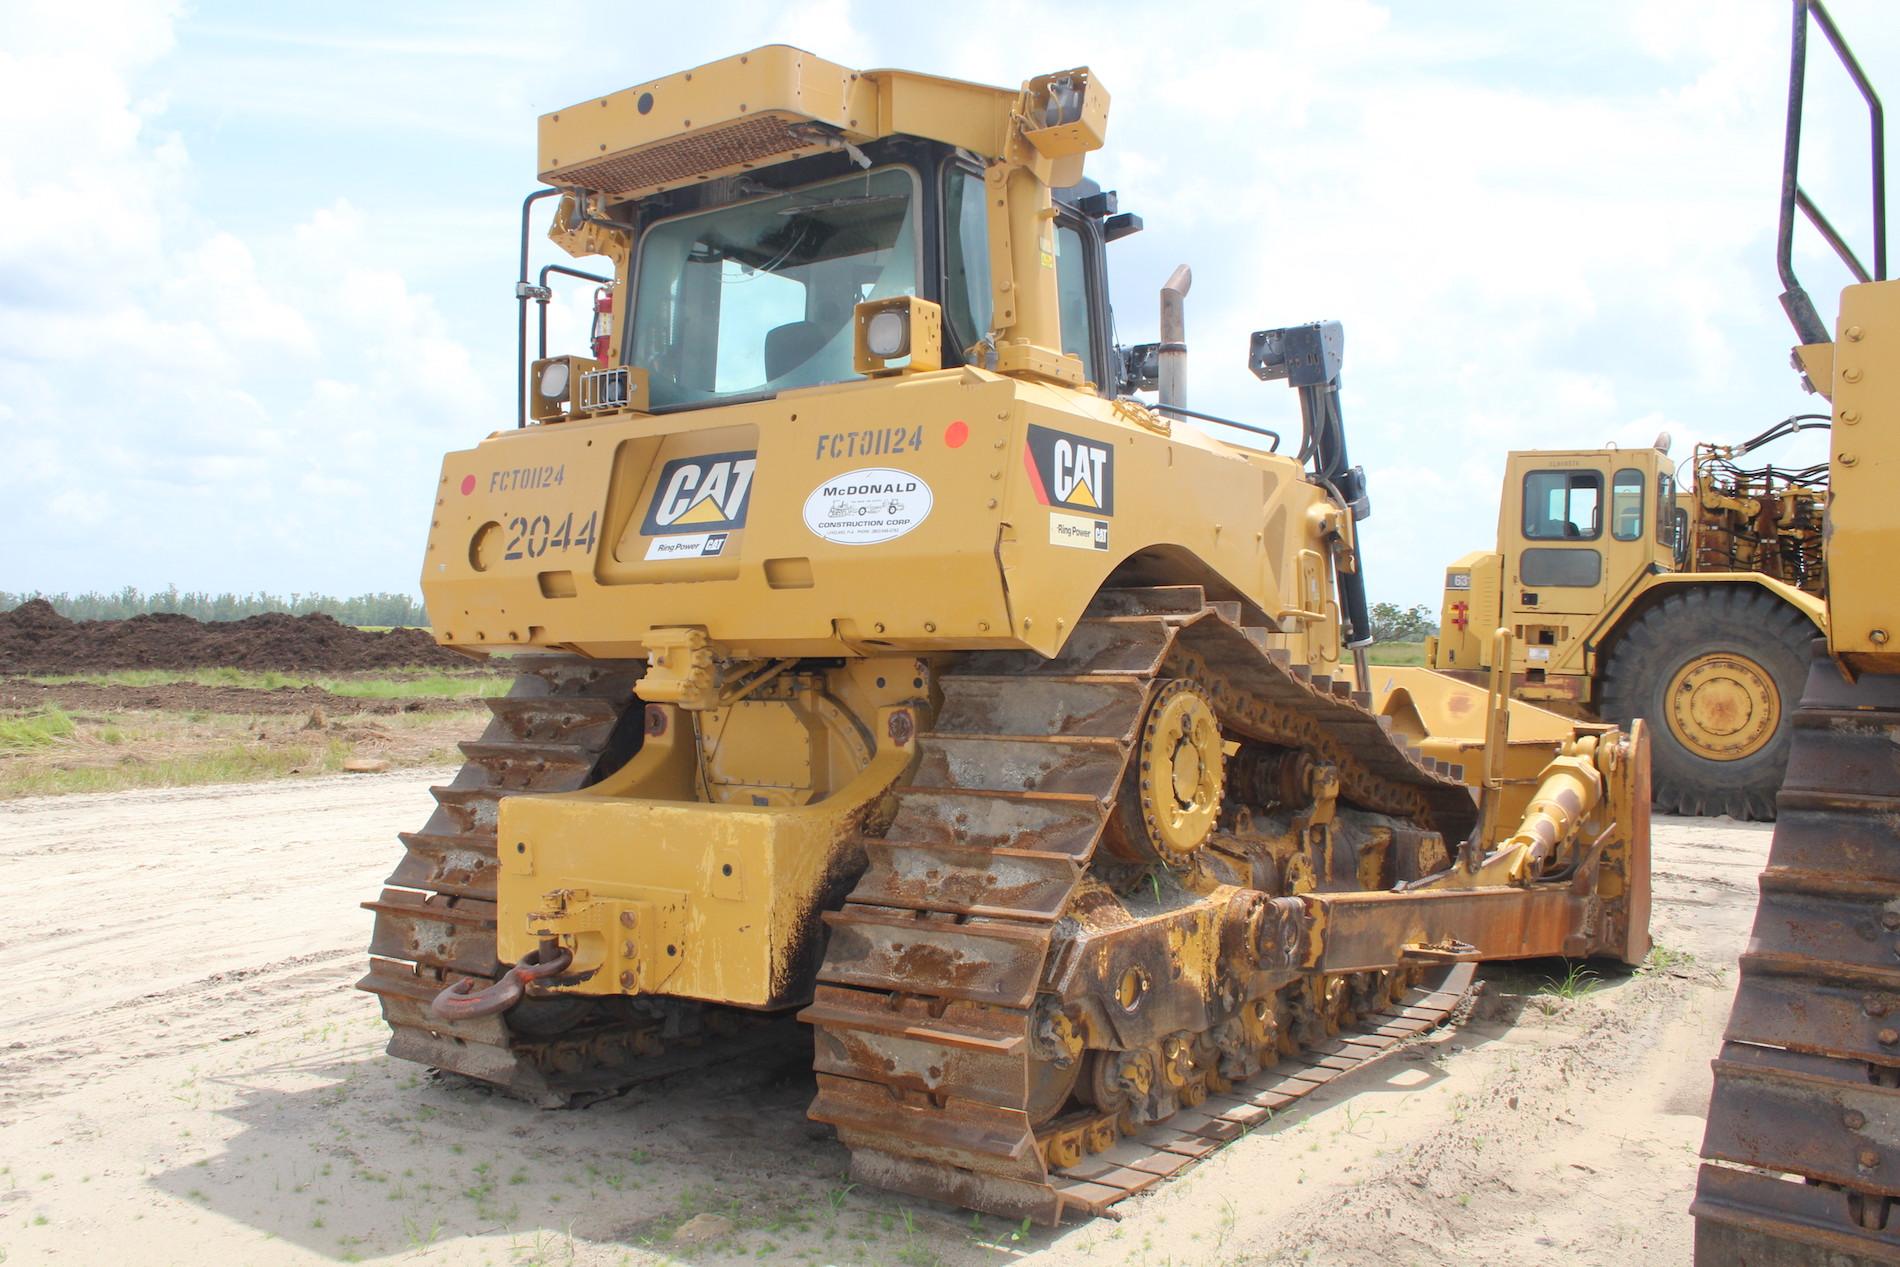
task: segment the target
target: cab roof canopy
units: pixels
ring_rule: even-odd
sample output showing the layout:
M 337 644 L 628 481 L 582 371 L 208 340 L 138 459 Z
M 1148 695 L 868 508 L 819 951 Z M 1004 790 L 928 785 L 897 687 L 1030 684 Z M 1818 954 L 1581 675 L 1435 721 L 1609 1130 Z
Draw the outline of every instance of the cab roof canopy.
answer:
M 539 178 L 552 186 L 593 191 L 617 202 L 899 134 L 944 142 L 991 160 L 1009 159 L 1037 168 L 1049 183 L 1064 185 L 1079 177 L 1083 154 L 1102 145 L 1109 98 L 1083 68 L 1037 77 L 1015 91 L 899 70 L 855 71 L 788 46 L 773 44 L 544 115 L 539 119 Z

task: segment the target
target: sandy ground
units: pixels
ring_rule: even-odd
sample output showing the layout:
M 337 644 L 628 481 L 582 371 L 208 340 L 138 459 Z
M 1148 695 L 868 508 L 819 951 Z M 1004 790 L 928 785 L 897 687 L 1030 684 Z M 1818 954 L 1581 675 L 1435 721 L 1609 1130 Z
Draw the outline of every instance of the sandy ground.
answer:
M 1667 819 L 1658 823 L 1655 929 L 1667 966 L 1634 976 L 1611 973 L 1575 1000 L 1540 992 L 1561 962 L 1491 969 L 1472 1021 L 1332 1086 L 1126 1210 L 1124 1219 L 1054 1230 L 1021 1228 L 848 1185 L 843 1149 L 806 1120 L 809 1049 L 677 1078 L 577 1112 L 541 1112 L 385 1059 L 375 1000 L 354 990 L 370 919 L 355 903 L 374 893 L 398 851 L 392 832 L 424 818 L 431 773 L 15 801 L 0 805 L 0 886 L 12 915 L 0 936 L 0 975 L 11 995 L 0 1030 L 0 1262 L 183 1264 L 385 1262 L 440 1264 L 1041 1263 L 1679 1264 L 1689 1261 L 1691 1189 L 1709 1076 L 1770 835 L 1765 828 Z

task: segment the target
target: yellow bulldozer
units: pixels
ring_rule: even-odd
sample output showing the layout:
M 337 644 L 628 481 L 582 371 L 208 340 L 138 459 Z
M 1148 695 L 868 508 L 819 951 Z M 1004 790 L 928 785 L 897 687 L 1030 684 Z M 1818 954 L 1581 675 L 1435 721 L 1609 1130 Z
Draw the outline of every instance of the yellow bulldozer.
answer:
M 1876 92 L 1820 0 L 1796 0 L 1778 240 L 1781 302 L 1799 337 L 1794 360 L 1805 385 L 1827 400 L 1832 425 L 1824 545 L 1828 634 L 1815 642 L 1805 690 L 1793 718 L 1791 752 L 1757 913 L 1714 1079 L 1695 1202 L 1696 1262 L 1703 1267 L 1782 1264 L 1845 1267 L 1900 1263 L 1900 889 L 1900 598 L 1891 570 L 1900 545 L 1900 506 L 1893 493 L 1900 462 L 1900 283 L 1887 280 L 1882 109 Z M 1798 180 L 1808 43 L 1819 30 L 1869 110 L 1873 152 L 1872 266 L 1862 261 L 1810 199 Z M 1797 210 L 1810 220 L 1855 280 L 1842 291 L 1833 328 L 1822 321 L 1793 267 Z
M 1641 718 L 1652 727 L 1655 804 L 1666 812 L 1771 820 L 1788 755 L 1792 714 L 1807 672 L 1808 646 L 1827 626 L 1821 554 L 1827 468 L 1743 465 L 1748 456 L 1780 439 L 1827 426 L 1825 414 L 1787 419 L 1739 445 L 1697 444 L 1681 482 L 1665 435 L 1651 448 L 1511 452 L 1507 455 L 1495 550 L 1466 554 L 1446 569 L 1439 634 L 1427 640 L 1426 664 L 1471 682 L 1485 682 L 1493 668 L 1491 633 L 1501 625 L 1513 629 L 1510 687 L 1516 697 L 1552 710 L 1626 726 Z
M 703 1056 L 794 1013 L 813 1041 L 814 1118 L 835 1128 L 859 1181 L 1039 1221 L 1098 1213 L 1449 1014 L 1482 959 L 1558 955 L 1640 961 L 1648 950 L 1648 766 L 1644 732 L 1570 720 L 1424 669 L 1365 670 L 1368 625 L 1357 526 L 1369 504 L 1340 413 L 1341 328 L 1325 322 L 1255 332 L 1248 364 L 1297 392 L 1304 434 L 1289 454 L 1264 427 L 1206 418 L 1186 405 L 1185 268 L 1167 282 L 1156 344 L 1118 348 L 1108 305 L 1106 245 L 1141 226 L 1081 172 L 1107 131 L 1109 94 L 1085 67 L 1000 89 L 896 70 L 860 71 L 771 46 L 585 101 L 540 119 L 538 189 L 523 205 L 519 424 L 445 457 L 430 519 L 423 584 L 438 639 L 475 656 L 506 654 L 520 675 L 378 896 L 367 989 L 380 997 L 393 1055 L 479 1079 L 540 1105 L 563 1105 Z M 528 315 L 558 272 L 598 286 L 590 354 L 526 356 Z M 529 212 L 547 204 L 554 243 L 600 268 L 529 271 Z

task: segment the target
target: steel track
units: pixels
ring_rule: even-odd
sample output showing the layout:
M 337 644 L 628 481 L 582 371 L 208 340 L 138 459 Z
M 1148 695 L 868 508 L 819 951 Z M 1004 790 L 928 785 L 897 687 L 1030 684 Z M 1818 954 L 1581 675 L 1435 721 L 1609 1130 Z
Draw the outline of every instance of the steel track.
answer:
M 655 1060 L 679 1031 L 677 1019 L 633 1012 L 622 1000 L 530 1000 L 505 1015 L 450 1023 L 429 1012 L 430 999 L 450 982 L 466 976 L 485 986 L 504 970 L 496 958 L 496 825 L 499 800 L 508 794 L 570 792 L 591 783 L 604 764 L 617 764 L 630 755 L 638 733 L 626 724 L 637 703 L 631 689 L 644 664 L 555 655 L 522 655 L 515 660 L 522 670 L 505 697 L 486 701 L 493 717 L 479 740 L 461 745 L 467 760 L 450 785 L 431 789 L 438 805 L 421 831 L 401 834 L 405 854 L 377 899 L 363 904 L 375 914 L 369 970 L 357 986 L 378 996 L 391 1033 L 387 1051 L 396 1057 L 475 1078 L 543 1107 L 560 1107 L 677 1070 L 680 1062 Z
M 1696 1263 L 1703 1267 L 1857 1267 L 1900 1260 L 1900 976 L 1900 677 L 1868 675 L 1849 685 L 1817 640 L 1806 689 L 1793 721 L 1793 742 L 1755 922 L 1715 1076 L 1696 1197 Z
M 1163 681 L 1186 676 L 1210 691 L 1225 734 L 1306 751 L 1339 767 L 1344 800 L 1432 827 L 1456 843 L 1470 829 L 1474 805 L 1462 782 L 1391 737 L 1364 699 L 1265 650 L 1225 605 L 1207 605 L 1195 587 L 1102 594 L 1054 660 L 1016 652 L 965 655 L 939 679 L 945 699 L 886 834 L 863 841 L 870 864 L 841 911 L 827 914 L 831 937 L 814 1004 L 801 1017 L 815 1025 L 818 1090 L 810 1115 L 837 1128 L 859 1180 L 1009 1216 L 1056 1222 L 1066 1213 L 1100 1213 L 1223 1130 L 1235 1130 L 1315 1084 L 1313 1070 L 1344 1071 L 1398 1040 L 1391 1027 L 1436 1024 L 1462 994 L 1426 995 L 1341 1044 L 1311 1048 L 1293 1073 L 1272 1072 L 1216 1099 L 1218 1078 L 1181 1087 L 1182 1125 L 1141 1128 L 1111 1108 L 1088 1121 L 1056 1113 L 1067 1097 L 1039 1042 L 1037 1007 L 1076 928 L 1068 916 L 1109 826 L 1149 698 Z M 1295 979 L 1282 992 L 1298 995 L 1309 984 Z

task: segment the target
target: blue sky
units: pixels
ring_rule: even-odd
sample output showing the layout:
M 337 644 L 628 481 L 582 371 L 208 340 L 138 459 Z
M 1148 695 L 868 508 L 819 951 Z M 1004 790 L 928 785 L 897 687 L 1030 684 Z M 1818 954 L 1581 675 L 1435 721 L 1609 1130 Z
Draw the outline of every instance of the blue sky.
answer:
M 973 0 L 943 32 L 913 7 L 821 0 L 697 4 L 692 22 L 653 22 L 645 5 L 566 10 L 464 3 L 301 6 L 99 2 L 76 24 L 66 5 L 15 0 L 0 8 L 0 435 L 13 467 L 0 508 L 0 589 L 414 590 L 438 456 L 512 420 L 515 238 L 518 200 L 532 185 L 537 114 L 762 43 L 787 41 L 854 66 L 893 65 L 1011 85 L 1042 71 L 1088 63 L 1114 95 L 1108 146 L 1089 167 L 1148 227 L 1110 249 L 1118 327 L 1128 342 L 1154 338 L 1154 291 L 1177 262 L 1191 262 L 1192 404 L 1274 425 L 1296 417 L 1291 393 L 1245 372 L 1248 331 L 1324 317 L 1346 323 L 1345 414 L 1375 500 L 1365 539 L 1374 597 L 1435 604 L 1443 564 L 1492 540 L 1504 450 L 1605 442 L 1741 438 L 1814 403 L 1796 388 L 1771 259 L 1789 27 L 1783 0 L 1561 3 L 1201 3 L 1081 6 Z M 1832 74 L 1818 69 L 1806 180 L 1857 241 L 1866 236 L 1865 128 Z M 1837 0 L 1833 8 L 1878 84 L 1900 85 L 1900 50 L 1878 0 Z M 1826 315 L 1844 275 L 1808 242 L 1802 270 Z M 578 351 L 583 295 L 576 291 L 555 328 Z

